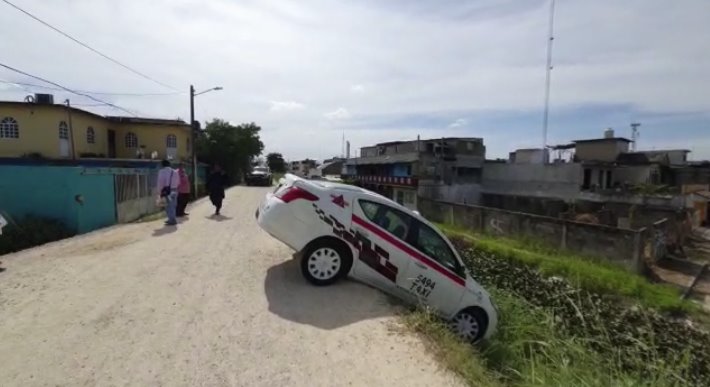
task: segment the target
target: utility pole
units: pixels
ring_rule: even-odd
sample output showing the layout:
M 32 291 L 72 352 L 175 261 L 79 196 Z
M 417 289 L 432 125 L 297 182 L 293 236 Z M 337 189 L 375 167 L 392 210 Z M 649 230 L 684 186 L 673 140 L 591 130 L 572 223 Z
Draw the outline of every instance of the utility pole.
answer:
M 192 183 L 195 197 L 196 196 L 198 187 L 197 180 L 197 156 L 196 152 L 197 144 L 196 145 L 198 131 L 198 127 L 196 124 L 194 114 L 194 98 L 199 95 L 214 91 L 224 90 L 221 86 L 215 87 L 196 93 L 193 85 L 190 85 L 189 95 L 190 93 L 190 122 L 192 153 Z
M 198 193 L 197 174 L 197 160 L 196 149 L 197 129 L 195 126 L 194 108 L 194 104 L 195 90 L 193 85 L 190 85 L 189 96 L 190 94 L 190 130 L 192 161 L 192 181 L 194 197 L 197 198 Z
M 542 157 L 542 164 L 546 164 L 548 160 L 546 160 L 547 139 L 549 110 L 550 88 L 551 79 L 552 61 L 553 32 L 554 20 L 555 0 L 551 0 L 550 10 L 549 29 L 547 48 L 546 76 L 545 87 L 544 113 L 543 118 L 543 126 Z
M 76 154 L 74 136 L 73 126 L 72 124 L 71 109 L 70 100 L 66 98 L 65 104 L 66 102 L 68 118 L 68 122 L 70 137 L 71 150 L 72 160 L 76 160 Z

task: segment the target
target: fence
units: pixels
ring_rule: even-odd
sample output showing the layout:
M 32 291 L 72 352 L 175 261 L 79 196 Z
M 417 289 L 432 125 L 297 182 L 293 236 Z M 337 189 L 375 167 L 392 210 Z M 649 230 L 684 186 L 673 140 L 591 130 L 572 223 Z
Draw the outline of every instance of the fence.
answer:
M 648 229 L 637 230 L 617 228 L 602 225 L 582 223 L 561 219 L 472 205 L 449 203 L 419 198 L 418 205 L 419 212 L 430 220 L 500 236 L 532 238 L 550 246 L 585 255 L 603 257 L 640 273 L 644 268 L 644 259 L 655 259 L 657 254 L 663 254 L 663 247 L 656 243 L 656 235 Z
M 156 204 L 156 197 L 157 171 L 153 170 L 137 170 L 131 174 L 118 174 L 114 176 L 116 215 L 117 221 L 120 223 L 129 222 L 137 219 L 146 214 L 157 212 L 159 209 Z

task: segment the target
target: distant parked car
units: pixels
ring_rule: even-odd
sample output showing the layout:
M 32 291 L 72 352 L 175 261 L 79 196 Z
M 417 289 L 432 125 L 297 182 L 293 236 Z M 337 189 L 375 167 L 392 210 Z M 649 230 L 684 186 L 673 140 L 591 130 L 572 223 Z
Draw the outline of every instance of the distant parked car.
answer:
M 251 172 L 246 175 L 245 179 L 246 185 L 259 185 L 270 186 L 273 184 L 272 175 L 268 167 L 254 167 Z
M 261 228 L 299 253 L 301 271 L 306 280 L 317 286 L 329 285 L 347 276 L 372 285 L 408 302 L 430 306 L 451 323 L 453 329 L 464 339 L 473 342 L 492 336 L 499 317 L 487 291 L 470 276 L 457 252 L 449 240 L 422 216 L 382 196 L 358 187 L 325 181 L 311 181 L 289 174 L 282 179 L 273 193 L 269 193 L 256 211 L 257 221 Z

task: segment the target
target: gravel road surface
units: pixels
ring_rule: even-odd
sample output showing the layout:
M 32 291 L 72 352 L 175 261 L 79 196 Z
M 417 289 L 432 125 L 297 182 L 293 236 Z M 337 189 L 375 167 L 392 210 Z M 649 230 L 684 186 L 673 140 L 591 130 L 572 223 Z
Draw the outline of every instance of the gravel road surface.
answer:
M 163 220 L 117 226 L 1 258 L 6 271 L 0 273 L 0 386 L 422 386 L 460 385 L 460 380 L 440 368 L 418 338 L 404 330 L 395 315 L 397 311 L 380 292 L 349 280 L 324 289 L 310 286 L 302 278 L 288 248 L 259 229 L 254 220 L 254 211 L 267 188 L 236 187 L 228 191 L 222 217 L 211 217 L 212 207 L 204 200 L 189 207 L 190 217 L 174 228 L 163 228 Z

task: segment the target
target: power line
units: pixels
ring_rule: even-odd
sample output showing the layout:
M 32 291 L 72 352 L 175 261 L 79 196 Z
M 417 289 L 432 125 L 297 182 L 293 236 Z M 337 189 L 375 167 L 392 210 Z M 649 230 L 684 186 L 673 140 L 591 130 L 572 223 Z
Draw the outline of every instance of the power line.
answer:
M 40 19 L 29 12 L 21 8 L 7 0 L 2 0 L 2 1 L 28 16 L 67 38 L 116 64 L 130 71 L 135 74 L 160 85 L 167 88 L 177 91 L 174 87 L 170 86 L 134 69 L 103 53 L 93 48 L 87 44 L 73 37 L 59 29 Z
M 34 75 L 27 73 L 23 71 L 2 63 L 0 63 L 0 66 L 17 73 L 30 77 L 49 84 L 53 85 L 65 91 L 78 95 L 86 97 L 92 100 L 128 113 L 134 116 L 138 115 L 131 111 L 111 103 L 102 100 L 85 93 L 79 92 L 68 88 L 56 83 Z
M 101 92 L 81 90 L 75 90 L 75 91 L 88 94 L 102 95 L 121 96 L 169 96 L 174 95 L 187 94 L 184 92 L 157 93 L 131 93 L 109 92 Z M 55 90 L 59 91 L 64 90 L 59 88 L 29 83 L 23 82 L 18 82 L 12 81 L 0 80 L 0 82 L 10 84 L 25 86 L 36 87 L 51 90 Z

